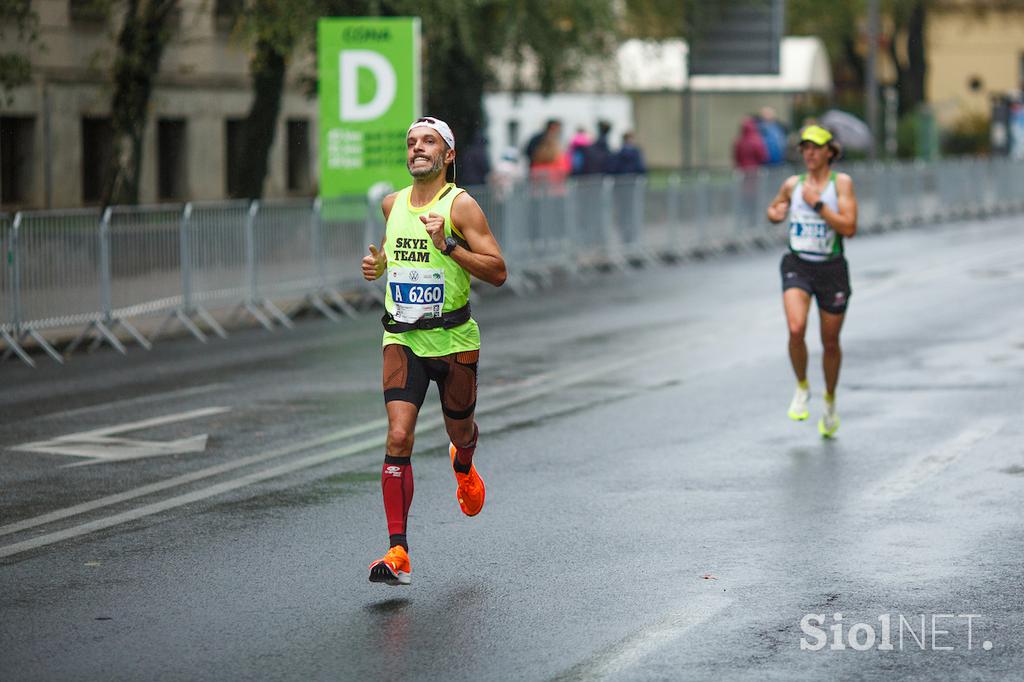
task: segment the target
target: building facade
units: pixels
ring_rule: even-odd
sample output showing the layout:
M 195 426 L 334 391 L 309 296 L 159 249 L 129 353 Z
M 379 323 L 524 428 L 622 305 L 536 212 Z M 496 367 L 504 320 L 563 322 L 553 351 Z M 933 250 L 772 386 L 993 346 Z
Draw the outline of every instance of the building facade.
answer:
M 1024 9 L 1007 5 L 985 10 L 966 2 L 944 2 L 929 9 L 926 26 L 927 56 L 925 95 L 941 125 L 948 126 L 967 113 L 989 115 L 992 97 L 1024 92 Z
M 32 6 L 39 16 L 39 41 L 30 47 L 18 42 L 15 32 L 5 31 L 2 52 L 20 51 L 32 61 L 32 82 L 0 98 L 0 168 L 2 172 L 0 203 L 4 210 L 88 206 L 100 203 L 111 146 L 110 108 L 113 95 L 112 68 L 121 17 L 99 11 L 90 0 L 33 0 Z M 251 100 L 247 45 L 235 30 L 235 14 L 240 3 L 229 0 L 181 0 L 174 21 L 175 34 L 165 50 L 151 99 L 144 141 L 140 185 L 140 203 L 218 200 L 230 197 L 238 172 L 235 154 Z M 266 197 L 310 196 L 316 193 L 317 106 L 315 97 L 307 97 L 300 84 L 300 75 L 312 72 L 312 55 L 299 55 L 290 68 L 265 183 Z

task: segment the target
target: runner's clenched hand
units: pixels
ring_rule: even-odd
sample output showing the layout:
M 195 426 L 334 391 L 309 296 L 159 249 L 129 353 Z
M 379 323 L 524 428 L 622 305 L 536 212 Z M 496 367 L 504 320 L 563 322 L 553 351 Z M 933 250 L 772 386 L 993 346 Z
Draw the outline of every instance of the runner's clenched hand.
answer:
M 789 201 L 779 201 L 768 207 L 768 216 L 770 221 L 777 223 L 783 221 L 786 217 L 789 207 Z
M 810 206 L 814 206 L 821 198 L 821 192 L 805 182 L 803 186 L 802 194 L 805 202 Z
M 420 219 L 424 224 L 427 232 L 435 247 L 439 250 L 445 249 L 445 234 L 444 230 L 445 218 L 437 213 L 431 212 L 425 216 L 420 215 Z

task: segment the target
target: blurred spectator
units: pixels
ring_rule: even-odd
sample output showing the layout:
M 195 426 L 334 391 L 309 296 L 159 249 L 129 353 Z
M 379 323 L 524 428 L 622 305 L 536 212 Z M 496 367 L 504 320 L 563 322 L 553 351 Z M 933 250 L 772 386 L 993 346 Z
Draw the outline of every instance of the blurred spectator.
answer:
M 609 172 L 616 175 L 614 186 L 616 221 L 624 246 L 629 247 L 637 243 L 643 216 L 644 205 L 643 200 L 644 195 L 642 183 L 638 176 L 646 175 L 646 168 L 641 150 L 635 143 L 633 133 L 628 132 L 623 135 L 621 147 L 611 160 Z
M 586 150 L 592 142 L 590 135 L 581 127 L 579 127 L 570 142 L 568 151 L 571 163 L 571 174 L 577 175 L 582 173 L 585 158 Z
M 458 177 L 460 186 L 468 187 L 486 184 L 491 171 L 491 167 L 487 147 L 487 139 L 482 131 L 477 131 L 472 141 L 461 154 L 462 162 Z
M 755 121 L 751 116 L 743 119 L 739 136 L 734 143 L 733 154 L 735 166 L 742 171 L 754 170 L 759 166 L 765 164 L 768 158 L 768 153 Z
M 526 175 L 518 151 L 515 147 L 508 147 L 504 151 L 494 168 L 492 174 L 492 181 L 496 186 L 499 197 L 504 198 L 510 194 L 517 182 L 525 179 Z
M 614 174 L 643 175 L 647 172 L 642 151 L 636 144 L 633 132 L 628 132 L 623 135 L 621 149 L 614 155 L 610 170 Z
M 562 123 L 557 119 L 549 119 L 546 124 L 544 130 L 537 133 L 529 140 L 525 148 L 525 156 L 531 167 L 534 166 L 537 148 L 546 137 L 553 136 L 559 140 L 561 136 Z
M 757 169 L 767 162 L 768 154 L 754 119 L 748 116 L 742 121 L 740 134 L 734 145 L 734 159 L 736 167 L 743 175 L 740 186 L 740 194 L 736 217 L 737 229 L 750 228 L 756 224 L 759 213 L 757 201 Z
M 757 121 L 757 127 L 765 146 L 768 158 L 765 165 L 773 166 L 780 165 L 785 162 L 786 132 L 777 119 L 776 111 L 772 107 L 766 106 L 761 108 Z
M 606 121 L 598 121 L 598 137 L 594 142 L 585 148 L 582 167 L 580 171 L 581 175 L 603 174 L 609 172 L 612 155 L 608 142 L 608 138 L 612 125 Z
M 557 129 L 549 129 L 536 146 L 530 168 L 530 175 L 532 181 L 545 181 L 552 184 L 561 185 L 570 171 L 571 165 L 568 155 L 560 145 L 560 124 Z

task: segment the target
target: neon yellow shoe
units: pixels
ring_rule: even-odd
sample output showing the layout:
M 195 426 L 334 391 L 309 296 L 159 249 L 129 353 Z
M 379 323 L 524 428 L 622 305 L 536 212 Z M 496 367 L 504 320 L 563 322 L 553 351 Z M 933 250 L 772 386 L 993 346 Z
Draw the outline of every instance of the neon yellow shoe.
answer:
M 411 584 L 411 566 L 407 552 L 401 545 L 395 545 L 381 558 L 369 565 L 369 582 L 381 582 L 394 586 Z
M 468 516 L 475 516 L 481 511 L 485 501 L 485 484 L 471 463 L 469 474 L 465 474 L 455 471 L 455 476 L 457 480 L 457 498 L 462 512 Z M 456 451 L 454 444 L 450 444 L 450 457 L 454 466 Z
M 809 415 L 808 405 L 810 397 L 810 390 L 799 387 L 798 385 L 788 410 L 788 415 L 790 419 L 797 421 L 802 421 L 808 419 Z
M 818 423 L 819 433 L 825 438 L 833 438 L 840 425 L 840 421 L 835 409 L 835 403 L 826 401 L 824 414 L 820 419 Z

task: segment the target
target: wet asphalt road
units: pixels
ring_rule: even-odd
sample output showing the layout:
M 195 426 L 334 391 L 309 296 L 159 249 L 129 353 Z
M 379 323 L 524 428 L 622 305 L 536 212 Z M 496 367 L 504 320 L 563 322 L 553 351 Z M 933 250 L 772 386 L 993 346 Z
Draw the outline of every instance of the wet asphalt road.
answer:
M 478 466 L 489 487 L 483 514 L 469 520 L 458 509 L 435 395 L 424 405 L 414 459 L 416 491 L 410 522 L 413 586 L 393 588 L 366 582 L 366 564 L 387 549 L 379 480 L 384 431 L 378 324 L 372 313 L 355 322 L 305 321 L 292 332 L 245 331 L 204 347 L 185 338 L 121 357 L 108 350 L 32 371 L 9 362 L 0 368 L 0 678 L 13 680 L 372 679 L 617 679 L 1021 679 L 1024 662 L 1024 428 L 1020 420 L 1024 381 L 1024 238 L 1019 219 L 1005 218 L 859 237 L 848 244 L 854 292 L 844 335 L 839 438 L 824 442 L 815 431 L 822 390 L 819 344 L 811 340 L 812 421 L 794 424 L 784 416 L 792 390 L 779 293 L 777 249 L 609 274 L 525 297 L 485 296 L 475 308 L 483 330 Z M 202 452 L 173 453 L 111 462 L 17 448 L 57 438 L 81 448 L 82 433 L 105 428 L 99 437 L 165 442 L 209 434 Z

